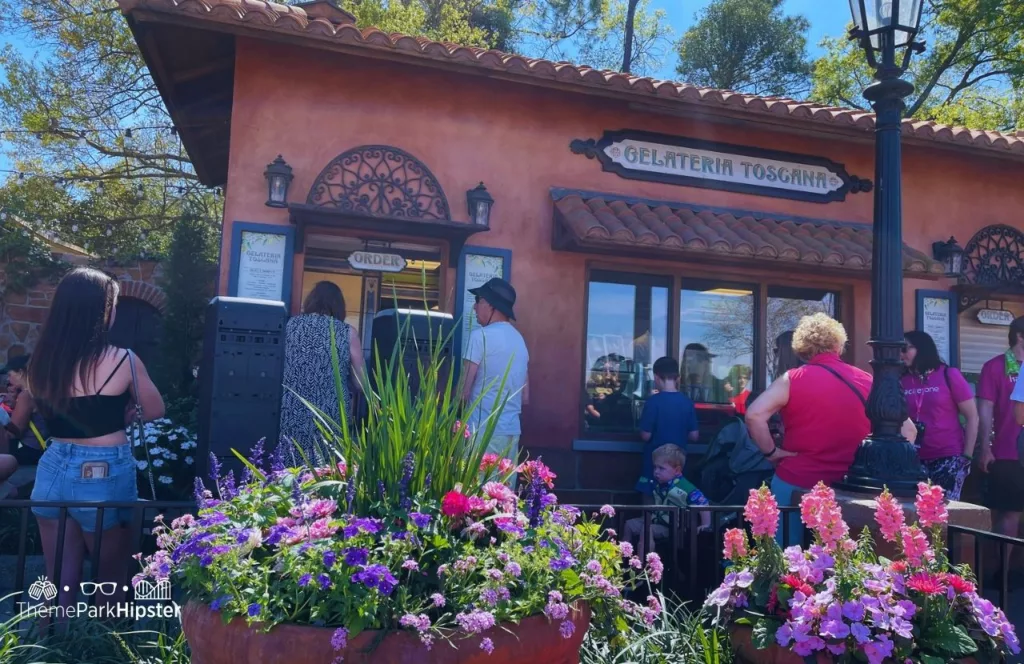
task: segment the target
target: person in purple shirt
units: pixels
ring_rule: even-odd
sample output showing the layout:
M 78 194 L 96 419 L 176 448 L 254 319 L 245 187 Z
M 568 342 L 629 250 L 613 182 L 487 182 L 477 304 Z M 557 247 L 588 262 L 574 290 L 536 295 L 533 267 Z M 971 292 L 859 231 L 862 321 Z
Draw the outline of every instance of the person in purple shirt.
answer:
M 934 339 L 923 331 L 910 331 L 905 334 L 906 345 L 902 356 L 907 368 L 900 382 L 909 408 L 907 413 L 918 429 L 917 445 L 920 458 L 932 482 L 943 487 L 949 499 L 959 501 L 964 481 L 969 474 L 979 426 L 979 417 L 972 389 L 959 370 L 945 364 L 940 357 Z M 966 426 L 961 426 L 960 416 L 965 420 Z
M 654 476 L 652 456 L 655 449 L 667 444 L 676 445 L 685 451 L 688 442 L 698 441 L 699 431 L 695 407 L 692 400 L 678 390 L 679 366 L 674 358 L 662 357 L 656 361 L 653 367 L 655 387 L 657 391 L 646 400 L 640 422 L 641 438 L 644 442 L 642 474 L 635 488 L 647 498 L 651 496 L 657 483 Z
M 1024 360 L 1024 317 L 1019 317 L 1011 323 L 1008 334 L 1010 347 L 1005 354 L 995 357 L 983 366 L 977 391 L 980 420 L 980 445 L 979 468 L 989 476 L 986 505 L 993 511 L 993 529 L 1000 534 L 1018 537 L 1021 513 L 1024 509 L 1024 465 L 1020 464 L 1017 444 L 1022 428 L 1015 419 L 1011 396 L 1019 376 L 1021 364 Z

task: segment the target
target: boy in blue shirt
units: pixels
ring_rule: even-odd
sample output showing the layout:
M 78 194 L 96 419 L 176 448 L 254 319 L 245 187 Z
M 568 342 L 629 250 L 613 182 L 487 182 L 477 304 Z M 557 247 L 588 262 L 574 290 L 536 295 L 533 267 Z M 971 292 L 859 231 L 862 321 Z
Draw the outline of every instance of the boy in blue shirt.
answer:
M 654 450 L 666 444 L 673 444 L 685 451 L 688 442 L 697 442 L 699 435 L 696 409 L 690 398 L 678 391 L 679 366 L 676 360 L 670 357 L 662 357 L 656 361 L 653 368 L 656 392 L 647 399 L 640 420 L 640 435 L 645 444 L 643 453 L 642 472 L 635 489 L 645 495 L 645 502 L 649 503 L 657 483 L 654 477 L 652 455 Z

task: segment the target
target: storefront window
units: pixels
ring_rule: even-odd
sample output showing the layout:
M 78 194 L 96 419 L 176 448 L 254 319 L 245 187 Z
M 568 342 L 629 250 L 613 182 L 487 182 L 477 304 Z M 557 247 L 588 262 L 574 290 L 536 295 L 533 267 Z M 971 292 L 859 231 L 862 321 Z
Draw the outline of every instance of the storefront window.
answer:
M 777 343 L 782 335 L 795 329 L 802 317 L 818 313 L 825 313 L 835 318 L 838 313 L 838 296 L 833 292 L 818 290 L 781 287 L 772 286 L 768 288 L 767 310 L 767 324 L 765 364 L 767 385 L 791 367 L 779 365 L 780 353 L 783 353 L 783 365 L 787 364 L 787 354 L 784 350 L 780 351 Z
M 670 280 L 604 273 L 593 273 L 589 287 L 587 322 L 587 347 L 585 373 L 585 427 L 588 432 L 617 433 L 631 433 L 636 431 L 644 400 L 653 388 L 652 366 L 654 361 L 667 353 L 669 326 L 668 312 Z
M 742 413 L 752 385 L 754 337 L 754 293 L 752 289 L 739 286 L 729 286 L 685 282 L 680 294 L 680 328 L 679 341 L 681 388 L 695 403 L 734 405 Z

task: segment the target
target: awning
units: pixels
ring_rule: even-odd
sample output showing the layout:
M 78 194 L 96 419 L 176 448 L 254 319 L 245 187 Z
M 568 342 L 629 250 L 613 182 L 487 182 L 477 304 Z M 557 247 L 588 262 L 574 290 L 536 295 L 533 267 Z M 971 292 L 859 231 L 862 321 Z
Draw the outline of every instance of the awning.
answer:
M 673 202 L 645 200 L 598 193 L 553 189 L 555 224 L 554 243 L 555 249 L 691 259 L 697 262 L 764 264 L 772 262 L 784 264 L 791 269 L 870 274 L 872 258 L 872 229 L 869 225 L 752 213 Z M 940 278 L 944 267 L 923 253 L 904 244 L 903 255 L 904 273 L 921 278 Z

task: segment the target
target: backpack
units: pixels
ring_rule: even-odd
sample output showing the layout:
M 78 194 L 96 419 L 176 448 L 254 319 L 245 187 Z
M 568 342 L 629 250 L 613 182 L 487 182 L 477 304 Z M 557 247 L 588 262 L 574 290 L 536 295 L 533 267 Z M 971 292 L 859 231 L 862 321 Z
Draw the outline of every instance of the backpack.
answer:
M 749 473 L 772 473 L 773 467 L 751 438 L 743 418 L 737 416 L 729 420 L 719 429 L 708 448 L 707 452 L 701 465 L 700 484 L 710 501 L 720 503 L 732 490 L 736 483 L 737 476 Z

